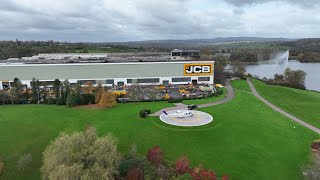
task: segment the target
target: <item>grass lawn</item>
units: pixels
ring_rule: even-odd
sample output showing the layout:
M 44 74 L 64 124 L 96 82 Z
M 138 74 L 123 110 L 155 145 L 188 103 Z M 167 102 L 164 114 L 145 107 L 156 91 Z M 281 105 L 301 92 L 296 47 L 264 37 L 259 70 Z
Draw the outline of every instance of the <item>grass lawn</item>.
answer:
M 221 88 L 223 92 L 224 93 L 216 97 L 215 96 L 206 98 L 204 99 L 199 99 L 187 100 L 183 100 L 183 102 L 182 103 L 187 105 L 194 104 L 202 104 L 218 101 L 224 98 L 225 98 L 227 90 L 225 88 Z
M 4 160 L 6 167 L 3 179 L 38 179 L 40 175 L 39 169 L 41 165 L 41 154 L 50 141 L 54 139 L 61 131 L 70 132 L 82 130 L 88 122 L 95 127 L 100 135 L 110 132 L 118 138 L 120 152 L 126 153 L 132 143 L 137 144 L 140 153 L 145 155 L 149 148 L 155 145 L 160 145 L 164 151 L 166 158 L 173 161 L 183 154 L 187 155 L 195 165 L 201 164 L 205 167 L 214 169 L 220 176 L 225 173 L 229 174 L 232 179 L 242 180 L 255 179 L 263 180 L 276 179 L 288 179 L 292 180 L 301 178 L 300 167 L 307 161 L 310 150 L 310 142 L 320 136 L 300 126 L 266 106 L 252 95 L 241 91 L 236 91 L 236 98 L 227 104 L 201 109 L 213 115 L 214 122 L 205 126 L 194 128 L 188 128 L 176 127 L 164 124 L 156 117 L 149 117 L 141 120 L 138 116 L 138 110 L 146 108 L 151 109 L 153 112 L 169 105 L 165 102 L 128 104 L 120 104 L 115 108 L 107 110 L 79 109 L 70 109 L 64 106 L 36 105 L 0 106 L 0 155 Z M 32 166 L 23 173 L 16 172 L 16 162 L 21 154 L 32 152 L 33 158 Z
M 319 128 L 320 128 L 320 93 L 295 89 L 281 86 L 275 86 L 267 85 L 263 82 L 255 79 L 251 79 L 253 83 L 257 90 L 260 94 L 262 96 L 272 103 L 285 111 L 286 111 L 293 115 L 298 117 L 307 122 Z
M 251 92 L 251 90 L 246 80 L 240 79 L 239 80 L 235 80 L 231 81 L 232 86 L 236 89 L 239 89 L 244 91 Z

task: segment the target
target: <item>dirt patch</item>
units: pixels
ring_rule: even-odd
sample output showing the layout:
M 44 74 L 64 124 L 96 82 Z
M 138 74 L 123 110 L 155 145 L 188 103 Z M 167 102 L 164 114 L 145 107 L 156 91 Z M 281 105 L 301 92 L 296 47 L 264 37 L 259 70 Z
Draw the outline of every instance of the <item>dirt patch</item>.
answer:
M 78 105 L 73 108 L 84 109 L 104 109 L 102 108 L 97 104 L 90 104 L 88 105 Z

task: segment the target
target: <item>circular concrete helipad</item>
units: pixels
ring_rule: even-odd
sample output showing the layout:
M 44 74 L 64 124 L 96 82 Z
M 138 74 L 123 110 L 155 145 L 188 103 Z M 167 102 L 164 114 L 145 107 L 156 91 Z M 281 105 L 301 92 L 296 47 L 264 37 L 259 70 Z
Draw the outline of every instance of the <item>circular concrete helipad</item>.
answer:
M 169 111 L 165 112 L 169 115 L 167 115 L 163 113 L 160 116 L 160 120 L 164 122 L 165 123 L 176 126 L 190 126 L 188 127 L 195 126 L 201 126 L 210 123 L 213 119 L 213 117 L 211 115 L 204 112 L 193 110 L 184 110 L 182 111 L 188 112 L 188 111 L 193 113 L 193 115 L 189 117 L 182 117 L 178 115 L 176 110 L 172 110 L 174 111 Z

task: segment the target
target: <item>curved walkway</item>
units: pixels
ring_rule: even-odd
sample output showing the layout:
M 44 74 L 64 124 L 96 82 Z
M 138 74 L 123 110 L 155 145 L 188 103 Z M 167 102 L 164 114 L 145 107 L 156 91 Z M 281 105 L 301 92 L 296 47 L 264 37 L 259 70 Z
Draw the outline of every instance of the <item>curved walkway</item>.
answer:
M 227 93 L 225 98 L 221 100 L 215 102 L 202 104 L 199 104 L 198 107 L 199 108 L 209 107 L 226 103 L 230 101 L 235 97 L 235 93 L 233 87 L 231 85 L 230 80 L 229 78 L 226 82 L 225 86 L 227 90 Z M 154 113 L 155 114 L 150 114 L 150 116 L 160 116 L 162 113 L 162 111 L 171 111 L 183 109 L 187 109 L 188 107 L 189 106 L 181 103 L 177 103 L 175 107 L 171 107 L 163 109 Z
M 311 125 L 296 117 L 288 113 L 277 107 L 265 99 L 261 96 L 259 94 L 249 78 L 247 78 L 247 81 L 253 94 L 259 99 L 274 110 L 280 113 L 294 121 L 307 128 L 319 134 L 320 134 L 320 129 Z

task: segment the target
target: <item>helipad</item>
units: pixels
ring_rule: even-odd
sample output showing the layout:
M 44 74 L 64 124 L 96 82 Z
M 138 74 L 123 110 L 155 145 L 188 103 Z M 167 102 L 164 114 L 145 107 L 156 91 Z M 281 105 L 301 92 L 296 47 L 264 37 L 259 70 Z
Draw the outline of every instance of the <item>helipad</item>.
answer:
M 166 111 L 167 115 L 164 113 L 161 114 L 159 119 L 165 123 L 176 126 L 190 126 L 188 127 L 195 126 L 201 126 L 210 123 L 213 119 L 213 117 L 209 114 L 201 111 L 191 110 L 184 110 L 190 112 L 194 114 L 191 116 L 182 117 L 180 116 L 179 118 L 179 113 L 178 114 L 176 110 L 171 111 Z

